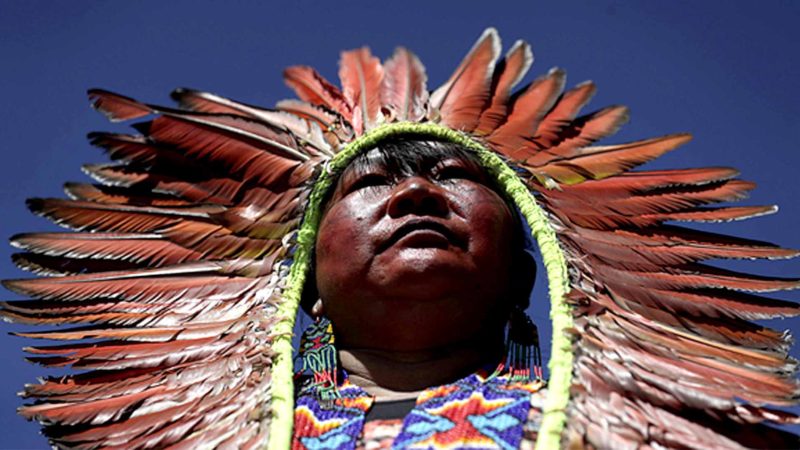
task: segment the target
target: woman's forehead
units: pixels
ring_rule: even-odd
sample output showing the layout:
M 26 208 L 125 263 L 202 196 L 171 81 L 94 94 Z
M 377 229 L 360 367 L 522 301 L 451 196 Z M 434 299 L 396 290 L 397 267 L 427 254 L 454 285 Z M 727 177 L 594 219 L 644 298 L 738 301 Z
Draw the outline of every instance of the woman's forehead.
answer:
M 454 161 L 459 162 L 478 170 L 483 170 L 475 153 L 471 150 L 454 143 L 433 141 L 398 140 L 386 142 L 356 157 L 344 171 L 345 175 L 357 174 L 369 170 L 379 170 L 388 175 L 403 175 L 427 171 L 446 161 Z

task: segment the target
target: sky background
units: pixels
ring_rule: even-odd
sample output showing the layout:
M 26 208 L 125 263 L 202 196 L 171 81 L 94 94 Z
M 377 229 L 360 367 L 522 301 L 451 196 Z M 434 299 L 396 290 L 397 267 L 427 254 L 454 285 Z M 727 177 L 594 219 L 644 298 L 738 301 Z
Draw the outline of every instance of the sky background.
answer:
M 600 88 L 588 110 L 619 103 L 630 106 L 632 119 L 620 133 L 605 142 L 622 142 L 687 130 L 696 137 L 692 143 L 646 167 L 734 166 L 759 186 L 746 204 L 780 204 L 779 214 L 710 228 L 800 249 L 800 203 L 797 199 L 800 163 L 800 61 L 798 57 L 800 1 L 568 1 L 398 2 L 226 1 L 49 2 L 0 0 L 0 207 L 0 238 L 22 232 L 54 230 L 53 225 L 26 212 L 25 197 L 61 197 L 64 181 L 85 181 L 80 164 L 105 160 L 100 152 L 86 143 L 85 134 L 93 130 L 121 130 L 87 107 L 86 88 L 102 87 L 154 103 L 169 103 L 168 92 L 177 87 L 194 87 L 266 107 L 292 95 L 280 79 L 282 68 L 295 64 L 311 64 L 330 80 L 336 80 L 338 52 L 368 44 L 379 57 L 386 59 L 398 44 L 415 51 L 427 67 L 430 89 L 442 84 L 486 26 L 497 27 L 507 49 L 517 38 L 531 42 L 536 59 L 529 80 L 556 65 L 567 70 L 569 86 L 591 78 Z M 47 448 L 36 426 L 16 416 L 13 410 L 22 402 L 14 393 L 46 371 L 23 361 L 24 339 L 0 336 L 0 449 Z M 800 261 L 726 263 L 726 267 L 788 277 L 800 275 Z M 547 339 L 544 279 L 538 281 L 532 314 Z M 11 246 L 0 246 L 0 279 L 28 276 L 10 264 Z M 773 322 L 776 328 L 800 331 L 800 320 Z M 781 298 L 800 300 L 797 292 L 780 294 Z M 4 326 L 5 332 L 27 328 Z M 1 298 L 18 298 L 6 291 Z

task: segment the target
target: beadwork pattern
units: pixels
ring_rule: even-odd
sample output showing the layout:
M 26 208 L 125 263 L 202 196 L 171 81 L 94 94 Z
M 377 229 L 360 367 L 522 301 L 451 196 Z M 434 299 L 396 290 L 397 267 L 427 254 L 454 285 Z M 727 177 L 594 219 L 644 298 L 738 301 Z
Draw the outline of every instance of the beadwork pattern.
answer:
M 531 396 L 542 388 L 544 384 L 541 380 L 513 382 L 506 375 L 487 378 L 474 374 L 454 383 L 428 389 L 419 396 L 415 408 L 404 418 L 401 430 L 392 445 L 392 449 L 451 449 L 464 448 L 497 449 L 519 449 L 524 434 L 530 434 L 529 412 L 531 407 Z M 335 401 L 332 407 L 326 407 L 309 387 L 301 391 L 295 411 L 295 427 L 292 449 L 297 450 L 355 450 L 364 426 L 364 418 L 374 399 L 357 386 L 345 381 L 339 390 L 341 397 Z

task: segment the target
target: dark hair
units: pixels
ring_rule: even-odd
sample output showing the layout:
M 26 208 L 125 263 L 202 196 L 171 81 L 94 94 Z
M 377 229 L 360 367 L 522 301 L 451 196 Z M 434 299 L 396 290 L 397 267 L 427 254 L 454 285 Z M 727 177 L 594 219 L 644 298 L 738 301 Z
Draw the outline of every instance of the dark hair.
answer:
M 355 157 L 344 172 L 362 170 L 372 164 L 376 164 L 386 168 L 389 173 L 402 176 L 410 175 L 414 173 L 423 173 L 431 169 L 442 160 L 448 158 L 457 158 L 477 167 L 482 167 L 475 153 L 471 150 L 454 143 L 443 141 L 418 141 L 406 139 L 393 139 L 382 143 L 372 152 L 365 152 Z M 492 186 L 496 192 L 496 186 Z
M 362 153 L 355 157 L 344 171 L 337 175 L 333 185 L 337 186 L 344 174 L 353 171 L 365 170 L 372 165 L 377 163 L 392 175 L 403 176 L 429 171 L 445 158 L 456 158 L 485 171 L 475 152 L 458 144 L 446 141 L 420 140 L 396 138 L 381 143 L 374 151 Z M 512 290 L 525 298 L 518 298 L 513 306 L 524 308 L 528 305 L 528 295 L 532 289 L 535 280 L 536 266 L 532 256 L 528 251 L 527 238 L 528 230 L 515 204 L 498 185 L 493 177 L 486 176 L 486 184 L 501 197 L 512 212 L 516 220 L 515 232 L 512 238 L 512 247 L 515 251 L 515 260 L 512 269 L 512 282 L 519 285 Z M 315 274 L 316 266 L 312 252 L 311 273 L 308 274 L 301 301 L 301 307 L 308 313 L 315 302 L 318 295 L 315 284 Z M 326 210 L 335 188 L 328 190 L 322 204 Z

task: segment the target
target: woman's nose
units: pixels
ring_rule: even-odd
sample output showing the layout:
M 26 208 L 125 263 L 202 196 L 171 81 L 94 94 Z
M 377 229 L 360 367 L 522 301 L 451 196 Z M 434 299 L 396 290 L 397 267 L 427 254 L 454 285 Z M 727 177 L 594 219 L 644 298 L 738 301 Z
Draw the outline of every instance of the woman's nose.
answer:
M 393 191 L 387 207 L 389 216 L 395 218 L 407 215 L 427 215 L 441 217 L 446 216 L 449 212 L 449 208 L 446 196 L 440 187 L 423 177 L 417 176 L 413 176 L 404 180 L 395 187 Z

